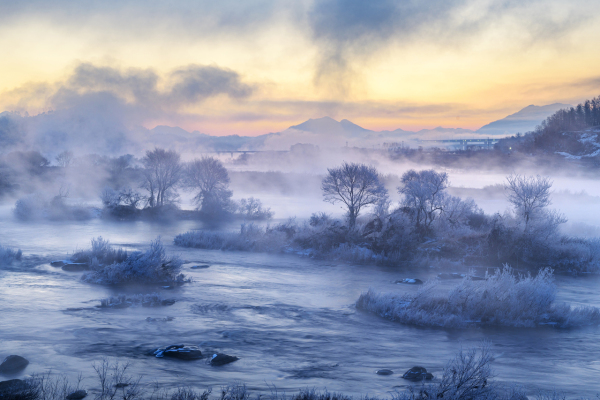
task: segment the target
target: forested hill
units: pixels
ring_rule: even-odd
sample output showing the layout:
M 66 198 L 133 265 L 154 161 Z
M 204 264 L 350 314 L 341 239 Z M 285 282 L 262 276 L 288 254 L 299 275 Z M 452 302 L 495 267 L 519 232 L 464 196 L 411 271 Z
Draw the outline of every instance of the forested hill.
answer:
M 498 149 L 508 152 L 520 152 L 530 154 L 552 154 L 569 159 L 585 161 L 600 167 L 600 96 L 573 107 L 559 110 L 545 120 L 532 132 L 503 139 L 496 145 Z

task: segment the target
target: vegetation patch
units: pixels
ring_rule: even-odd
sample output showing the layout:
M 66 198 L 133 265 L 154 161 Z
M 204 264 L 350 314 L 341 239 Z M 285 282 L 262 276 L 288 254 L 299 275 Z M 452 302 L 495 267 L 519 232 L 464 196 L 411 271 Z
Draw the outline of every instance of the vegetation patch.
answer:
M 553 282 L 552 269 L 541 269 L 536 276 L 515 274 L 510 267 L 506 266 L 493 274 L 486 276 L 486 280 L 473 280 L 467 276 L 445 293 L 438 287 L 439 283 L 434 280 L 428 282 L 414 294 L 383 294 L 370 290 L 360 296 L 356 304 L 356 308 L 374 313 L 382 317 L 405 324 L 430 327 L 461 328 L 476 325 L 515 327 L 535 327 L 545 325 L 567 328 L 600 324 L 600 309 L 591 306 L 573 307 L 567 304 L 555 304 L 556 288 Z
M 101 284 L 117 284 L 140 283 L 156 284 L 161 283 L 183 283 L 187 279 L 180 272 L 183 262 L 176 256 L 167 256 L 165 249 L 159 239 L 152 241 L 149 248 L 145 251 L 137 251 L 129 253 L 122 249 L 113 249 L 109 242 L 100 237 L 92 240 L 92 248 L 75 253 L 71 258 L 72 261 L 86 263 L 91 271 L 85 273 L 81 279 L 87 282 Z

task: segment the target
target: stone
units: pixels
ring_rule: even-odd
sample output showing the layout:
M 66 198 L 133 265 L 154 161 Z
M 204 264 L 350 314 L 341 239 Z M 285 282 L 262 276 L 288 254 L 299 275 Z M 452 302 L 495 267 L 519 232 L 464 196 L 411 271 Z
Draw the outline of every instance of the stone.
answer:
M 66 398 L 68 400 L 79 400 L 84 398 L 88 395 L 87 390 L 81 389 L 69 394 Z
M 64 261 L 52 261 L 50 264 L 51 266 L 56 267 L 61 267 L 65 265 L 67 263 Z
M 212 359 L 211 357 L 210 364 L 213 366 L 219 366 L 231 363 L 235 361 L 239 360 L 239 358 L 234 356 L 230 356 L 225 354 L 219 353 L 215 353 L 217 354 L 213 354 Z
M 205 265 L 196 265 L 189 268 L 193 269 L 205 269 L 210 267 L 210 265 L 209 265 L 203 264 Z
M 426 368 L 418 366 L 414 366 L 406 372 L 405 373 L 402 377 L 403 378 L 412 381 L 432 380 L 434 377 L 432 374 L 427 372 Z
M 62 266 L 62 270 L 69 272 L 80 272 L 89 270 L 89 266 L 85 263 L 67 263 Z
M 174 299 L 165 299 L 161 301 L 161 305 L 164 306 L 170 306 L 174 304 L 175 304 L 176 300 Z
M 377 370 L 376 373 L 378 375 L 383 375 L 385 376 L 394 374 L 393 373 L 393 371 L 388 369 L 379 369 L 381 370 Z
M 16 355 L 8 355 L 0 365 L 0 373 L 14 373 L 19 372 L 25 368 L 29 364 L 28 360 L 20 356 Z
M 203 358 L 203 356 L 199 348 L 195 346 L 187 346 L 183 345 L 173 345 L 169 346 L 164 349 L 156 349 L 152 354 L 159 358 L 166 357 L 172 358 L 176 358 L 182 360 L 195 360 Z
M 415 278 L 404 278 L 404 279 L 396 281 L 395 283 L 398 284 L 409 284 L 416 285 L 423 284 L 423 281 L 419 279 Z

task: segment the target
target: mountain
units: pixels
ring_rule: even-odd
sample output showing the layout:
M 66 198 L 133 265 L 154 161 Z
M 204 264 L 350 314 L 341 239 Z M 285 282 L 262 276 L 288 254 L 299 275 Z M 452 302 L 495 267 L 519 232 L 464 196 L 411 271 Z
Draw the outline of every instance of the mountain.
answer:
M 572 105 L 557 103 L 541 106 L 530 105 L 517 112 L 502 119 L 490 123 L 477 130 L 477 133 L 488 135 L 513 135 L 517 133 L 525 133 L 531 131 L 545 119 L 560 109 L 568 108 Z
M 327 116 L 316 119 L 310 119 L 301 124 L 289 127 L 288 130 L 295 130 L 313 133 L 316 134 L 341 135 L 353 137 L 363 137 L 373 132 L 373 131 L 363 128 L 346 119 L 339 121 Z
M 36 149 L 51 157 L 66 149 L 81 153 L 118 154 L 125 153 L 140 154 L 144 151 L 155 146 L 178 150 L 183 153 L 213 151 L 258 150 L 288 150 L 297 143 L 317 145 L 323 147 L 357 147 L 368 148 L 381 146 L 385 143 L 415 142 L 420 140 L 465 139 L 487 136 L 505 136 L 529 131 L 554 112 L 570 105 L 557 103 L 544 106 L 531 105 L 514 114 L 488 124 L 476 131 L 466 129 L 438 127 L 416 131 L 396 130 L 375 131 L 364 128 L 346 119 L 339 121 L 329 117 L 311 119 L 278 132 L 253 137 L 236 135 L 214 136 L 196 131 L 190 132 L 178 127 L 158 126 L 152 129 L 141 127 L 129 128 L 118 118 L 112 118 L 108 115 L 91 113 L 82 115 L 66 110 L 44 113 L 33 116 L 5 113 L 0 113 L 0 144 L 5 152 L 16 149 Z M 411 145 L 429 145 L 422 142 Z

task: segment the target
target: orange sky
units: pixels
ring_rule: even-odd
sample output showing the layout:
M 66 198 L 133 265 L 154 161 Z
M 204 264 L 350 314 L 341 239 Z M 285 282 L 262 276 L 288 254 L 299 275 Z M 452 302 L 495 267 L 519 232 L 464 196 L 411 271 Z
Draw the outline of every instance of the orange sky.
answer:
M 152 127 L 161 123 L 218 135 L 232 134 L 251 135 L 279 131 L 308 119 L 327 115 L 337 119 L 347 118 L 366 128 L 376 130 L 401 128 L 409 131 L 440 126 L 476 129 L 487 123 L 513 113 L 530 104 L 542 105 L 559 102 L 572 104 L 600 94 L 600 54 L 596 49 L 600 38 L 600 2 L 585 1 L 503 1 L 497 0 L 404 2 L 392 1 L 324 0 L 289 2 L 262 0 L 239 2 L 183 1 L 166 6 L 162 2 L 110 1 L 89 6 L 59 1 L 50 5 L 35 0 L 9 6 L 0 18 L 0 110 L 35 113 L 77 105 L 83 97 L 107 95 L 125 110 L 127 123 Z

